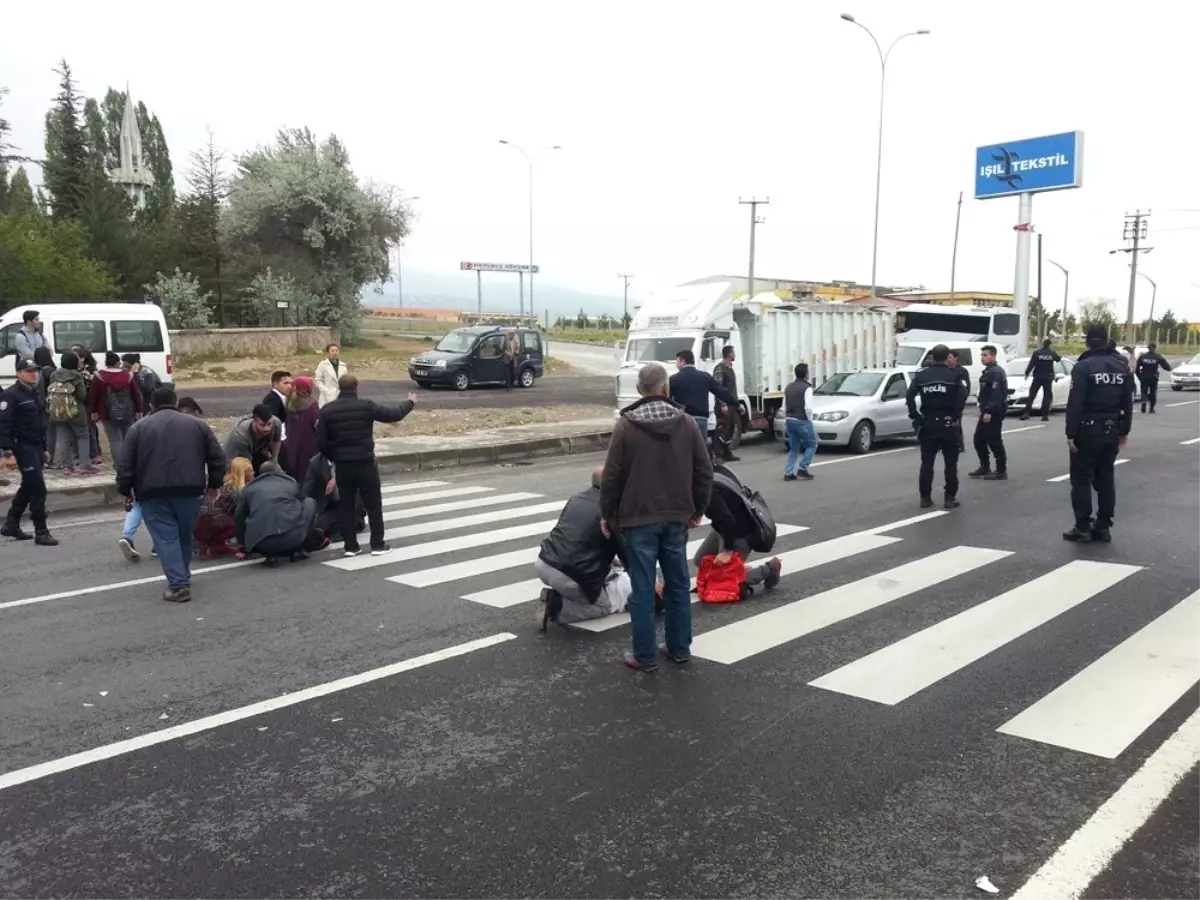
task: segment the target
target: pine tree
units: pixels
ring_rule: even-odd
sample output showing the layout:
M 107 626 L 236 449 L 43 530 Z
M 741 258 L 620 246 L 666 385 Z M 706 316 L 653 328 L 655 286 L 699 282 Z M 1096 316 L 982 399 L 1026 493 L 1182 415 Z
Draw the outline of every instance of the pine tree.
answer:
M 225 155 L 217 146 L 211 130 L 204 150 L 191 153 L 191 165 L 187 173 L 188 193 L 175 210 L 175 239 L 177 253 L 187 269 L 197 277 L 205 292 L 214 295 L 218 322 L 223 327 L 226 323 L 226 289 L 228 252 L 220 231 L 220 215 L 228 193 L 227 180 L 223 168 Z
M 16 215 L 27 215 L 32 216 L 40 214 L 28 176 L 23 166 L 17 168 L 8 187 L 6 198 L 0 198 L 0 212 L 6 212 Z
M 91 159 L 85 132 L 80 122 L 83 105 L 69 66 L 64 58 L 55 70 L 60 75 L 60 91 L 46 119 L 46 158 L 44 166 L 44 181 L 51 198 L 53 212 L 56 217 L 77 219 L 85 199 L 90 179 Z

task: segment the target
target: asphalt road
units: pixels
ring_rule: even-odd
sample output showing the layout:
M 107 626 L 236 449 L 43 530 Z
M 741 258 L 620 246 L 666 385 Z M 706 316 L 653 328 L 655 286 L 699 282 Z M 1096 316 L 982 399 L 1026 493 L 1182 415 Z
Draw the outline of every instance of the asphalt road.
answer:
M 1061 422 L 1007 423 L 1010 481 L 963 484 L 961 509 L 918 519 L 913 443 L 885 444 L 867 457 L 820 453 L 813 483 L 783 483 L 779 445 L 744 445 L 738 473 L 767 496 L 778 522 L 809 529 L 780 536 L 785 578 L 775 593 L 736 605 L 694 608 L 694 663 L 642 675 L 620 666 L 628 629 L 536 631 L 531 590 L 529 556 L 556 513 L 529 507 L 562 500 L 585 485 L 596 456 L 411 477 L 389 494 L 394 554 L 343 562 L 334 555 L 268 571 L 254 562 L 197 573 L 192 604 L 164 604 L 155 563 L 126 564 L 117 552 L 118 521 L 110 512 L 53 522 L 64 545 L 55 550 L 0 544 L 1 721 L 0 896 L 978 897 L 981 875 L 1010 897 L 1036 875 L 1047 896 L 1200 897 L 1197 660 L 1200 400 L 1168 394 L 1155 417 L 1139 417 L 1118 474 L 1119 507 L 1112 545 L 1075 546 L 1058 537 L 1071 523 Z

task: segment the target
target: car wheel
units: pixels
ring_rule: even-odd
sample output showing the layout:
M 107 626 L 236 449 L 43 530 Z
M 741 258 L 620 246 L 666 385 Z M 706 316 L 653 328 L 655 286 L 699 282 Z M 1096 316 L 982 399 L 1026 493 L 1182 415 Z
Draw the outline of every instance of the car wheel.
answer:
M 470 379 L 468 373 L 464 371 L 461 371 L 455 374 L 453 382 L 453 387 L 458 391 L 466 391 L 470 386 Z
M 531 388 L 535 381 L 534 371 L 530 368 L 525 368 L 520 373 L 519 378 L 519 382 L 522 388 Z
M 868 421 L 864 420 L 857 425 L 852 433 L 849 445 L 852 452 L 859 454 L 864 454 L 870 451 L 874 442 L 874 429 L 872 424 Z

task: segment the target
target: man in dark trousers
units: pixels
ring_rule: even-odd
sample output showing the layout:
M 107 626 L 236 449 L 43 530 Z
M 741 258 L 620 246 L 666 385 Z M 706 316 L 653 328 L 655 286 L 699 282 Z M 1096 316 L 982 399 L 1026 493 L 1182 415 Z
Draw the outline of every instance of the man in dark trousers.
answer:
M 244 488 L 238 499 L 235 516 L 238 545 L 253 553 L 261 554 L 267 567 L 274 567 L 282 556 L 294 561 L 306 558 L 310 538 L 313 534 L 317 510 L 317 501 L 304 495 L 300 485 L 275 462 L 263 463 L 258 475 Z
M 1158 384 L 1161 371 L 1170 371 L 1171 367 L 1167 360 L 1158 354 L 1156 343 L 1150 342 L 1148 346 L 1147 352 L 1138 357 L 1135 368 L 1136 374 L 1141 386 L 1141 413 L 1147 413 L 1147 403 L 1149 403 L 1149 413 L 1154 415 L 1157 399 Z
M 919 475 L 920 507 L 927 508 L 933 507 L 932 492 L 934 463 L 940 451 L 945 465 L 944 508 L 951 509 L 958 506 L 957 494 L 959 485 L 957 469 L 958 458 L 962 447 L 961 418 L 968 396 L 968 389 L 957 369 L 946 365 L 950 350 L 944 345 L 937 345 L 931 351 L 932 363 L 915 374 L 908 388 L 906 399 L 909 415 L 920 442 L 921 460 Z M 919 413 L 916 401 L 921 401 Z
M 1133 378 L 1129 371 L 1127 358 L 1114 347 L 1107 346 L 1107 329 L 1101 325 L 1091 325 L 1087 331 L 1088 350 L 1083 353 L 1073 369 L 1066 416 L 1066 436 L 1070 459 L 1071 500 L 1076 524 L 1062 536 L 1064 540 L 1081 543 L 1096 541 L 1109 542 L 1116 497 L 1114 467 L 1118 453 L 1125 445 L 1132 426 Z M 1092 520 L 1092 490 L 1094 485 L 1097 495 L 1096 518 Z
M 969 473 L 970 477 L 988 480 L 1007 480 L 1007 457 L 1002 436 L 1002 428 L 1007 406 L 1007 376 L 1003 369 L 996 364 L 996 347 L 988 345 L 981 350 L 981 359 L 985 367 L 981 377 L 977 395 L 979 415 L 974 435 L 974 446 L 980 462 L 979 468 Z M 990 467 L 989 450 L 995 458 L 996 467 L 994 472 Z
M 317 447 L 332 465 L 339 498 L 341 525 L 345 557 L 357 556 L 360 552 L 355 526 L 357 498 L 361 496 L 370 527 L 370 551 L 373 556 L 385 554 L 391 549 L 385 542 L 380 478 L 374 452 L 373 427 L 375 422 L 398 422 L 411 412 L 418 399 L 416 394 L 410 394 L 406 400 L 395 406 L 384 405 L 358 397 L 358 379 L 348 374 L 339 378 L 339 394 L 337 399 L 323 407 L 317 423 Z
M 1048 421 L 1053 398 L 1054 365 L 1061 361 L 1061 357 L 1052 348 L 1051 339 L 1045 339 L 1042 346 L 1031 355 L 1025 374 L 1026 379 L 1032 376 L 1032 383 L 1026 399 L 1025 410 L 1021 417 L 1022 422 L 1028 420 L 1030 416 L 1033 402 L 1036 395 L 1041 392 L 1042 400 L 1041 413 L 1042 421 Z
M 733 454 L 732 447 L 736 426 L 740 413 L 736 402 L 734 405 L 724 404 L 718 408 L 718 438 L 714 445 L 719 445 L 720 455 L 726 462 L 741 461 Z M 712 374 L 715 381 L 724 388 L 736 399 L 738 395 L 737 375 L 734 367 L 735 355 L 735 347 L 728 345 L 722 348 L 722 360 L 715 366 Z M 714 446 L 715 452 L 718 446 Z
M 48 530 L 45 504 L 47 493 L 43 470 L 48 461 L 46 449 L 46 414 L 38 390 L 40 368 L 32 358 L 19 360 L 16 365 L 16 382 L 0 394 L 0 452 L 3 456 L 5 467 L 10 470 L 20 469 L 21 481 L 6 518 L 0 529 L 0 535 L 18 540 L 28 540 L 31 536 L 20 528 L 20 520 L 28 507 L 35 530 L 34 540 L 37 545 L 54 546 L 59 543 Z
M 737 399 L 708 373 L 696 368 L 694 355 L 691 350 L 682 350 L 677 355 L 677 372 L 669 377 L 669 398 L 682 407 L 686 413 L 694 419 L 708 446 L 709 393 L 716 396 L 719 400 L 736 409 Z M 711 458 L 712 450 L 710 446 L 709 450 Z

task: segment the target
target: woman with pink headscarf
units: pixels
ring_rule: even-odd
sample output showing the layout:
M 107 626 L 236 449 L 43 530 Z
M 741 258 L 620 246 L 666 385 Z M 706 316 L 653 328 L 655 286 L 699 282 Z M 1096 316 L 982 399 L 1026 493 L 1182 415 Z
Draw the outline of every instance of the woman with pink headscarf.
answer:
M 314 379 L 309 377 L 298 377 L 293 379 L 293 395 L 288 399 L 286 429 L 287 437 L 282 454 L 286 470 L 302 485 L 305 481 L 310 460 L 317 452 L 315 430 L 320 408 L 313 397 Z

